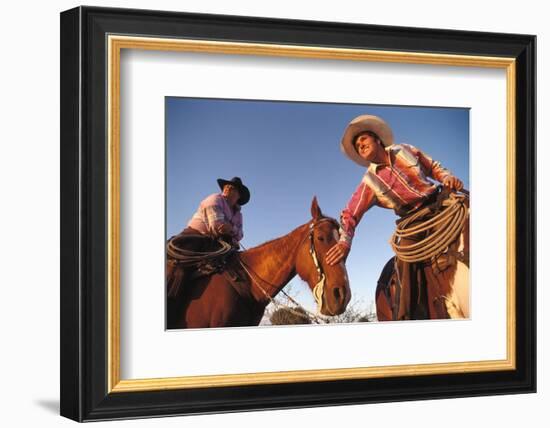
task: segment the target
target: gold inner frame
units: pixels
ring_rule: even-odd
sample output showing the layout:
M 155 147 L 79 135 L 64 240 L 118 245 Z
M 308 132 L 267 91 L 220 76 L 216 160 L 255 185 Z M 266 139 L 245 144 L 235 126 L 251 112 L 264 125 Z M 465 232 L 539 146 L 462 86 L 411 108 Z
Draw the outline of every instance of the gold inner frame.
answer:
M 352 379 L 441 374 L 482 372 L 512 370 L 516 367 L 515 353 L 516 349 L 515 278 L 515 163 L 515 95 L 516 66 L 513 58 L 364 50 L 264 44 L 118 36 L 110 35 L 107 40 L 108 52 L 108 227 L 108 393 L 194 388 Z M 121 379 L 120 374 L 120 55 L 122 49 L 190 52 L 325 59 L 472 67 L 501 68 L 506 70 L 507 126 L 507 194 L 513 196 L 507 198 L 507 358 L 503 360 L 492 360 L 445 363 L 292 371 L 138 379 Z

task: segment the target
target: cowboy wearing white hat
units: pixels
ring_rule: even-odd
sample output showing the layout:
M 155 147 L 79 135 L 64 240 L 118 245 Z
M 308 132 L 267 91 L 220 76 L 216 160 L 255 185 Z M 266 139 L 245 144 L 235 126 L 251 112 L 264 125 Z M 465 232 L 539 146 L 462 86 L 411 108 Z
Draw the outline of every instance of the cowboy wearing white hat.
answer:
M 364 137 L 369 135 L 374 138 L 377 138 L 379 142 L 383 147 L 390 147 L 394 142 L 393 132 L 386 122 L 377 116 L 369 115 L 361 115 L 352 120 L 347 127 L 342 138 L 341 145 L 341 149 L 345 155 L 358 164 L 368 167 L 372 160 L 358 152 L 356 145 L 356 140 L 360 136 Z
M 330 264 L 336 264 L 345 259 L 349 253 L 355 230 L 363 215 L 374 205 L 393 210 L 399 217 L 405 217 L 434 202 L 442 187 L 433 183 L 429 178 L 439 182 L 450 191 L 460 191 L 464 184 L 447 170 L 416 147 L 405 144 L 395 144 L 393 133 L 389 125 L 382 118 L 372 115 L 361 115 L 352 120 L 345 129 L 340 146 L 343 153 L 354 162 L 367 168 L 361 182 L 341 214 L 341 234 L 339 242 L 328 251 L 326 261 Z

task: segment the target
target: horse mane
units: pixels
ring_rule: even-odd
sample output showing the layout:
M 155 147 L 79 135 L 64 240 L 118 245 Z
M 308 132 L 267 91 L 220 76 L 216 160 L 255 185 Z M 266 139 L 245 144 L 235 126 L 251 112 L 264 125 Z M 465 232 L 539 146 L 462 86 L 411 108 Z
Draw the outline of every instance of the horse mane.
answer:
M 305 223 L 297 227 L 293 230 L 285 235 L 273 239 L 265 242 L 257 246 L 250 248 L 242 253 L 254 257 L 258 251 L 259 253 L 267 248 L 265 247 L 272 247 L 271 249 L 278 252 L 286 252 L 289 248 L 290 238 L 294 236 L 301 229 L 305 228 L 309 223 Z
M 249 254 L 258 251 L 264 250 L 266 246 L 273 246 L 273 250 L 287 250 L 289 238 L 299 231 L 300 229 L 304 228 L 310 224 L 310 221 L 297 227 L 293 230 L 285 235 L 265 242 L 249 249 L 244 252 Z M 336 219 L 326 216 L 322 216 L 319 220 L 326 219 L 333 223 L 335 227 L 339 227 L 339 224 Z

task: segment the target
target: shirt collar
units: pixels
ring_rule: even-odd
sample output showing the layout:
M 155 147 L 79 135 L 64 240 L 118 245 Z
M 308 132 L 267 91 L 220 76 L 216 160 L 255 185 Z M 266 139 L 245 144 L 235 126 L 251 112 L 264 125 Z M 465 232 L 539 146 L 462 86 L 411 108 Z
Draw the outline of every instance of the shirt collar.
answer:
M 371 161 L 368 167 L 368 171 L 371 173 L 376 173 L 377 169 L 382 166 L 386 165 L 387 164 L 383 164 L 385 165 L 377 163 Z M 392 150 L 394 145 L 391 145 L 384 148 L 386 153 L 390 156 L 391 156 Z
M 235 205 L 233 209 L 231 207 L 223 193 L 220 193 L 221 198 L 224 202 L 224 203 L 230 211 L 232 211 L 235 213 L 241 210 L 241 206 L 238 204 Z

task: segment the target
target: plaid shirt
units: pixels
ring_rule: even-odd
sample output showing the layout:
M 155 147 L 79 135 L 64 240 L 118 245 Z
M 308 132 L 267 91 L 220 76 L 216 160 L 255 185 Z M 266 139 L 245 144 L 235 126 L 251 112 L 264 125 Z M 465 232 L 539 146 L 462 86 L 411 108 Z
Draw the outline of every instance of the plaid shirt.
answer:
M 199 207 L 186 226 L 193 228 L 206 235 L 217 236 L 216 227 L 225 222 L 233 226 L 232 234 L 233 239 L 238 242 L 243 238 L 243 221 L 240 206 L 237 205 L 234 211 L 220 192 L 209 196 L 200 203 Z
M 341 214 L 341 233 L 340 242 L 350 246 L 357 226 L 363 215 L 367 211 L 374 205 L 394 210 L 397 215 L 402 216 L 421 206 L 436 189 L 436 185 L 427 178 L 429 177 L 441 182 L 451 174 L 438 162 L 433 160 L 421 151 L 413 146 L 404 144 L 393 144 L 385 149 L 391 160 L 390 165 L 370 164 L 361 182 Z

